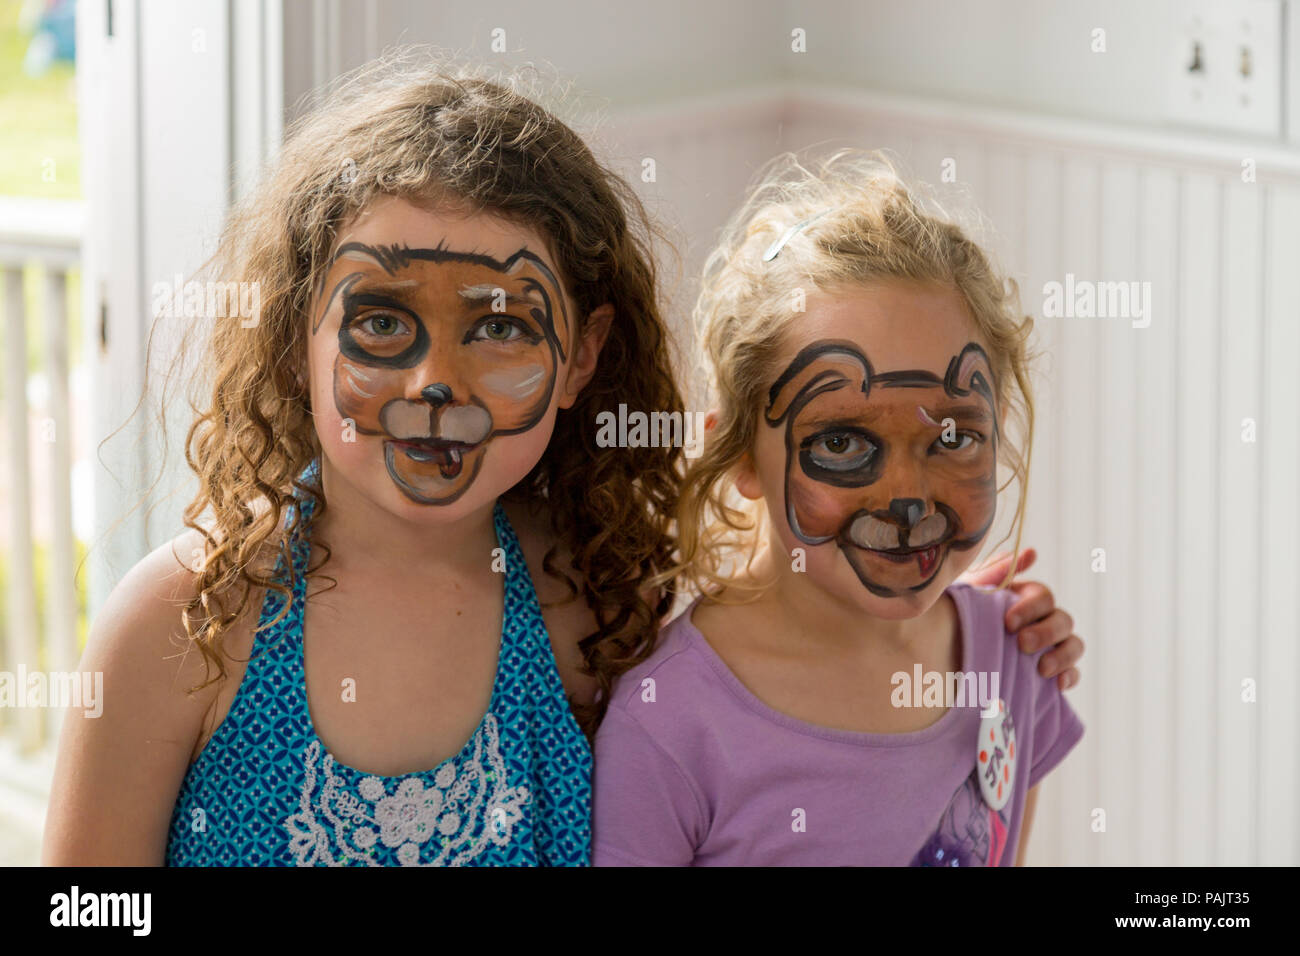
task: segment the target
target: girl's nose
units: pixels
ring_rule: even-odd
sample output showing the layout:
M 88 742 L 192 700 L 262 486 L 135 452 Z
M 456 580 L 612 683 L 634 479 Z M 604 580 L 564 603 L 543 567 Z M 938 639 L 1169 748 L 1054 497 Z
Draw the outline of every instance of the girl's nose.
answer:
M 904 453 L 899 453 L 888 460 L 884 473 L 873 487 L 871 495 L 875 508 L 885 508 L 902 527 L 910 528 L 923 518 L 929 510 L 930 495 L 930 477 L 927 473 L 926 463 Z
M 449 402 L 452 397 L 452 389 L 444 383 L 436 383 L 424 387 L 421 391 L 421 395 L 432 407 L 436 409 Z
M 925 514 L 925 503 L 921 499 L 913 498 L 897 498 L 890 501 L 888 511 L 901 523 L 903 527 L 909 529 L 916 525 Z

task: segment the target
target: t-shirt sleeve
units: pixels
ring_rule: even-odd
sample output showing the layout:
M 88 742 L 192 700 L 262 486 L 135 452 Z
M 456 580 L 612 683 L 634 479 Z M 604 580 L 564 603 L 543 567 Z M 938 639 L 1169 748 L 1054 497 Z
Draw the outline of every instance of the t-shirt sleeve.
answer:
M 685 866 L 693 861 L 704 817 L 702 801 L 696 789 L 676 761 L 654 740 L 644 727 L 620 707 L 612 703 L 597 733 L 594 750 L 593 789 L 593 866 Z
M 1029 788 L 1033 787 L 1063 760 L 1068 753 L 1077 745 L 1084 733 L 1084 726 L 1058 686 L 1056 678 L 1044 680 L 1036 672 L 1037 660 L 1035 656 L 1034 663 L 1034 677 L 1041 682 L 1035 706 L 1034 751 L 1029 778 Z

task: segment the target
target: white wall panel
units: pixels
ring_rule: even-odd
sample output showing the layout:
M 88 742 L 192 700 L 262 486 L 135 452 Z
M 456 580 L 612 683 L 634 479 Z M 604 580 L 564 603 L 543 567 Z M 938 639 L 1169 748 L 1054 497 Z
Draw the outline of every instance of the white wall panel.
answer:
M 1300 698 L 1296 689 L 1296 675 L 1300 673 L 1300 589 L 1297 585 L 1296 541 L 1300 539 L 1300 510 L 1296 505 L 1300 485 L 1300 440 L 1296 439 L 1300 409 L 1300 281 L 1296 281 L 1300 246 L 1300 187 L 1290 184 L 1265 187 L 1263 351 L 1260 451 L 1261 461 L 1259 671 L 1258 762 L 1256 769 L 1258 812 L 1254 828 L 1260 864 L 1294 866 L 1300 859 L 1300 830 L 1296 810 L 1300 779 L 1297 740 L 1300 735 Z

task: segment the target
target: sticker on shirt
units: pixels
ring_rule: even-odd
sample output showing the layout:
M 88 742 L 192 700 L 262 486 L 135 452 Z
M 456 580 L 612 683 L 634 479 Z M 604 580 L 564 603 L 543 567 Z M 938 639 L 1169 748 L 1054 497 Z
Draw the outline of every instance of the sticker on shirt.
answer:
M 975 753 L 975 767 L 951 800 L 941 819 L 937 829 L 912 861 L 913 866 L 998 866 L 1006 851 L 1009 833 L 1010 813 L 1009 803 L 1014 792 L 1017 757 L 1015 725 L 1004 700 L 998 699 L 995 715 L 981 717 Z
M 977 767 L 982 796 L 992 809 L 1001 811 L 1010 799 L 1013 792 L 1017 760 L 1014 723 L 1004 700 L 998 699 L 996 712 L 991 716 L 981 716 L 977 749 Z
M 940 819 L 939 826 L 911 861 L 911 866 L 998 866 L 1006 850 L 1009 830 L 1009 808 L 998 811 L 991 808 L 982 797 L 978 768 L 974 769 L 956 791 Z

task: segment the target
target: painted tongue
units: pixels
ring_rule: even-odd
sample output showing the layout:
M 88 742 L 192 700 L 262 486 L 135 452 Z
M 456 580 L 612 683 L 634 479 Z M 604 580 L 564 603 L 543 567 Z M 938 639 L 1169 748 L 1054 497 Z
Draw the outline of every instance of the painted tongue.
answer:
M 458 447 L 440 448 L 431 448 L 427 446 L 415 445 L 408 445 L 405 449 L 407 457 L 414 461 L 424 463 L 436 463 L 443 477 L 447 479 L 453 479 L 461 473 L 463 465 L 462 461 L 463 449 Z
M 440 472 L 444 478 L 452 479 L 458 476 L 462 469 L 462 459 L 461 450 L 452 448 L 438 455 Z
M 919 571 L 923 577 L 928 577 L 933 570 L 937 562 L 938 551 L 938 547 L 929 547 L 916 553 Z

